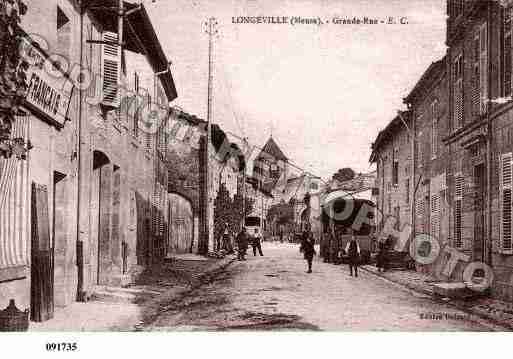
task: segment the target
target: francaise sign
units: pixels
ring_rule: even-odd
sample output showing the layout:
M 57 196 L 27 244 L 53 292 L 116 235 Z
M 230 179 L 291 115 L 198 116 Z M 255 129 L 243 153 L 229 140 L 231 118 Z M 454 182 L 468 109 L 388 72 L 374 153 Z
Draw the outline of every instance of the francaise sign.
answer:
M 27 103 L 46 116 L 51 121 L 63 127 L 66 118 L 73 88 L 71 81 L 55 68 L 55 67 L 40 50 L 37 49 L 25 38 L 22 45 L 22 54 L 30 65 L 27 71 L 27 77 L 28 89 L 26 99 Z

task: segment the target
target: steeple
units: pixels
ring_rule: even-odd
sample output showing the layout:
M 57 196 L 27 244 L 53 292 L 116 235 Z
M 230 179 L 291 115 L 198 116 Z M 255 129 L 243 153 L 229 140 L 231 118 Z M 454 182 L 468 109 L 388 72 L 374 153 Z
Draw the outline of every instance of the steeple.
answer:
M 277 161 L 281 160 L 287 162 L 288 162 L 288 159 L 280 148 L 276 143 L 271 134 L 271 136 L 268 140 L 261 152 L 259 156 L 260 157 L 265 156 L 263 155 L 264 151 L 267 155 L 269 155 L 273 156 Z

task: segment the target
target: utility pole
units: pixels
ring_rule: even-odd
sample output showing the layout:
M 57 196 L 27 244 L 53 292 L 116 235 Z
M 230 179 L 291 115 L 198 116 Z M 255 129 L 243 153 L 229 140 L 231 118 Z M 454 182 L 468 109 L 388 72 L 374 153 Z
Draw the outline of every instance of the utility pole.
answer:
M 200 254 L 207 255 L 210 239 L 210 220 L 210 195 L 209 191 L 210 177 L 210 149 L 210 145 L 212 134 L 212 128 L 211 124 L 212 120 L 212 113 L 213 103 L 212 99 L 213 91 L 213 52 L 214 38 L 217 33 L 217 20 L 211 16 L 206 24 L 206 28 L 205 32 L 209 35 L 208 60 L 208 80 L 207 103 L 207 121 L 206 142 L 204 154 L 205 158 L 204 165 L 204 191 L 205 195 L 204 202 L 204 211 L 202 241 L 201 245 L 199 249 Z

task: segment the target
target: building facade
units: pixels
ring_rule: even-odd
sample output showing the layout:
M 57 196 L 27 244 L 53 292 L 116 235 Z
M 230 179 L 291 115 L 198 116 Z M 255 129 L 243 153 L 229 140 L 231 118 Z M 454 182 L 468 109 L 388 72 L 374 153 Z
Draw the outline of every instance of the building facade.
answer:
M 378 206 L 385 213 L 394 213 L 393 199 L 388 205 L 388 183 L 409 183 L 410 191 L 403 191 L 403 202 L 412 201 L 410 207 L 414 214 L 409 223 L 414 225 L 415 233 L 428 233 L 445 245 L 452 247 L 467 256 L 467 261 L 460 261 L 449 276 L 442 273 L 443 258 L 423 269 L 444 280 L 462 281 L 462 273 L 469 261 L 484 262 L 493 269 L 494 277 L 490 293 L 499 299 L 513 300 L 513 288 L 511 281 L 513 270 L 513 245 L 511 240 L 512 216 L 511 186 L 512 170 L 512 70 L 512 6 L 508 2 L 448 0 L 447 5 L 447 54 L 443 59 L 432 64 L 426 71 L 405 100 L 408 110 L 410 122 L 406 122 L 415 134 L 413 145 L 398 148 L 398 157 L 411 161 L 412 148 L 414 148 L 414 174 L 402 176 L 401 165 L 409 162 L 398 161 L 397 169 L 387 162 L 396 143 L 406 136 L 403 127 L 393 125 L 399 123 L 396 118 L 378 136 L 374 143 L 371 161 L 377 163 L 377 178 Z
M 5 220 L 6 225 L 24 230 L 2 234 L 0 245 L 1 261 L 0 306 L 4 306 L 13 298 L 21 309 L 30 307 L 32 320 L 41 321 L 51 318 L 54 307 L 66 306 L 75 301 L 87 300 L 98 286 L 120 286 L 128 283 L 147 265 L 164 257 L 167 228 L 167 173 L 165 166 L 166 133 L 163 128 L 167 118 L 168 105 L 177 95 L 166 57 L 162 50 L 144 7 L 124 2 L 125 10 L 134 10 L 123 21 L 123 52 L 119 45 L 117 19 L 104 7 L 106 2 L 61 0 L 45 1 L 33 0 L 28 3 L 28 12 L 21 25 L 27 36 L 29 45 L 24 51 L 36 60 L 29 74 L 30 86 L 27 98 L 26 115 L 31 117 L 28 135 L 33 147 L 15 185 L 25 188 L 15 196 L 27 199 L 20 207 L 27 215 Z M 9 258 L 13 252 L 10 243 L 20 243 L 20 252 Z M 13 199 L 13 187 L 6 192 L 2 186 L 2 193 Z M 156 122 L 149 113 L 159 113 Z M 108 1 L 109 5 L 118 6 L 116 1 Z M 22 238 L 12 233 L 24 233 Z M 48 103 L 56 105 L 49 110 Z

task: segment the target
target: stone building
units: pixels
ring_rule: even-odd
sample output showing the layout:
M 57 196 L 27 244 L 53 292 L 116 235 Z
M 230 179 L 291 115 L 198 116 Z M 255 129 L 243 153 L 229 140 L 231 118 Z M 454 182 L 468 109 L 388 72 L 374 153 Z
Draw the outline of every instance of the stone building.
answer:
M 0 244 L 0 307 L 14 298 L 21 309 L 31 306 L 32 320 L 48 320 L 53 314 L 53 309 L 86 299 L 100 286 L 119 286 L 127 283 L 145 266 L 164 257 L 167 210 L 167 174 L 165 170 L 166 134 L 163 130 L 167 117 L 168 105 L 177 95 L 167 58 L 161 47 L 144 6 L 125 2 L 124 7 L 131 12 L 124 17 L 123 52 L 118 45 L 117 19 L 104 5 L 117 6 L 117 1 L 109 1 L 33 0 L 28 3 L 28 12 L 22 23 L 28 39 L 38 45 L 28 46 L 25 52 L 37 60 L 29 73 L 30 87 L 25 114 L 31 118 L 28 136 L 33 146 L 16 186 L 24 187 L 18 194 L 18 207 L 28 215 L 17 217 L 16 224 L 9 219 L 9 226 L 23 229 L 15 239 L 13 233 L 2 233 Z M 56 108 L 48 109 L 48 95 L 61 100 Z M 12 252 L 11 243 L 19 243 L 19 253 Z M 58 76 L 60 70 L 66 71 L 68 77 Z M 59 71 L 52 63 L 59 63 Z M 152 114 L 159 114 L 155 122 Z
M 215 249 L 214 232 L 214 202 L 222 184 L 227 189 L 232 200 L 237 193 L 243 180 L 243 171 L 245 164 L 244 156 L 240 149 L 235 144 L 230 142 L 222 129 L 216 124 L 212 124 L 212 135 L 210 143 L 209 176 L 209 183 L 208 187 L 204 183 L 205 155 L 204 137 L 206 133 L 206 121 L 177 108 L 172 108 L 168 127 L 169 139 L 167 150 L 168 186 L 170 205 L 169 249 L 168 254 L 187 253 L 200 253 L 201 230 L 204 226 L 204 208 L 208 205 L 208 219 L 209 243 L 204 246 L 209 252 Z M 204 191 L 208 188 L 208 201 L 206 201 Z
M 388 183 L 409 182 L 410 190 L 403 192 L 401 201 L 407 202 L 406 197 L 413 202 L 415 232 L 429 233 L 443 244 L 456 249 L 466 255 L 467 259 L 459 262 L 449 277 L 441 274 L 442 258 L 427 270 L 442 279 L 452 281 L 463 281 L 462 274 L 469 261 L 485 263 L 493 269 L 494 278 L 490 293 L 495 297 L 513 301 L 513 287 L 511 283 L 513 264 L 511 180 L 512 176 L 512 80 L 512 5 L 507 2 L 448 0 L 447 5 L 447 53 L 445 58 L 431 65 L 404 101 L 408 106 L 408 125 L 415 133 L 414 175 L 403 175 L 400 166 L 411 162 L 411 145 L 404 145 L 397 156 L 408 160 L 399 160 L 399 165 L 386 165 L 395 144 L 407 135 L 397 118 L 381 132 L 374 143 L 371 161 L 377 163 L 378 170 L 377 189 L 379 196 L 378 206 L 386 213 L 393 213 L 392 206 L 387 204 Z M 416 187 L 412 192 L 413 181 Z
M 376 208 L 385 218 L 392 216 L 396 219 L 398 228 L 406 223 L 411 223 L 411 208 L 413 189 L 412 171 L 413 167 L 412 147 L 410 131 L 412 127 L 412 119 L 410 111 L 405 111 L 399 113 L 378 135 L 372 146 L 372 153 L 370 159 L 371 163 L 376 163 Z M 384 224 L 381 220 L 377 225 L 378 229 L 382 229 Z

